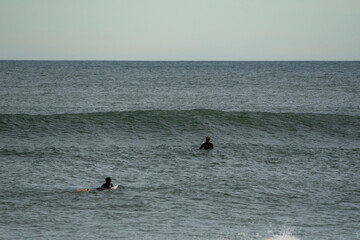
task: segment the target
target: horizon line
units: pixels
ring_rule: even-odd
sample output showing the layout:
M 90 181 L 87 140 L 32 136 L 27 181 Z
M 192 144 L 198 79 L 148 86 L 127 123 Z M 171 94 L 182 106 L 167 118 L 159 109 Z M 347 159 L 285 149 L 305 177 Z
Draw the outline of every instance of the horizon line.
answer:
M 114 60 L 108 59 L 0 59 L 0 61 L 55 61 L 63 61 L 61 62 L 70 61 L 76 61 L 80 62 L 91 61 L 96 62 L 96 61 L 100 62 L 100 61 L 104 62 L 108 61 L 109 62 L 356 62 L 360 61 L 360 60 L 128 60 L 112 59 Z

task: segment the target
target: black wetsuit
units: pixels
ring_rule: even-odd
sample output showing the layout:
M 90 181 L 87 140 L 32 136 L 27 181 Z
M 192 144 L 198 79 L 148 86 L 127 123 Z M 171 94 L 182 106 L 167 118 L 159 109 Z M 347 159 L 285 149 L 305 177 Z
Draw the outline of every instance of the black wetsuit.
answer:
M 108 189 L 112 189 L 110 188 L 113 187 L 113 184 L 111 183 L 104 183 L 102 186 L 102 188 Z
M 200 149 L 213 149 L 213 144 L 209 142 L 207 142 L 203 143 L 200 147 Z
M 100 187 L 96 189 L 99 191 L 101 191 L 106 189 L 110 189 L 114 186 L 113 185 L 112 183 L 105 183 Z

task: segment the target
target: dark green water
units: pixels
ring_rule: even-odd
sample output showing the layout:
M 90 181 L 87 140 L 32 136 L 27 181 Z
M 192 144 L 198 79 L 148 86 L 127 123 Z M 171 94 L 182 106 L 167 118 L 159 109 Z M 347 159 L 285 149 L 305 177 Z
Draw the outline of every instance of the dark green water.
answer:
M 323 239 L 360 239 L 360 218 L 360 62 L 62 62 L 0 61 L 0 239 L 270 239 L 274 240 Z M 112 191 L 84 193 L 76 191 L 86 187 L 94 189 L 102 184 L 108 175 L 120 187 Z M 206 135 L 210 135 L 215 148 L 210 151 L 197 150 Z

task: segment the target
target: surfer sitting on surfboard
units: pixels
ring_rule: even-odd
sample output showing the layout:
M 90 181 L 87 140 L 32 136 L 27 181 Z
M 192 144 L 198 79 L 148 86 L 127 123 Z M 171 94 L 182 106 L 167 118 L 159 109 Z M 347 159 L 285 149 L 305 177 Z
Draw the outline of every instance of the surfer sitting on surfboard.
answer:
M 200 149 L 213 149 L 213 145 L 214 144 L 210 143 L 210 136 L 206 136 L 206 141 L 202 143 L 202 146 L 201 144 Z
M 97 190 L 101 190 L 110 189 L 114 186 L 113 185 L 111 182 L 111 178 L 109 177 L 108 176 L 105 180 L 106 182 L 99 188 L 97 188 Z

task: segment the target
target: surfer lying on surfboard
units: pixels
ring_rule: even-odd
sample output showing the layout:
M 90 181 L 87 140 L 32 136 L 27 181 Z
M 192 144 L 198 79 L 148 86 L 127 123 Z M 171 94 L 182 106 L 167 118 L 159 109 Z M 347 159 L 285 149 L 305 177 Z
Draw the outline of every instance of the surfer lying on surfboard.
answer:
M 96 190 L 101 191 L 108 189 L 108 190 L 113 189 L 115 189 L 119 186 L 117 185 L 114 186 L 111 182 L 111 178 L 109 177 L 108 177 L 104 180 L 106 181 L 102 186 L 97 188 Z M 85 188 L 81 190 L 78 191 L 88 192 L 93 191 L 89 188 Z
M 107 181 L 100 187 L 96 189 L 100 191 L 107 189 L 111 189 L 113 186 L 112 182 L 111 184 L 111 179 L 112 178 L 108 177 L 104 180 Z

